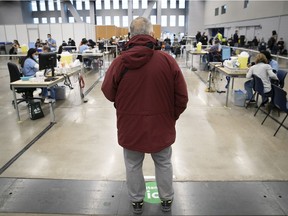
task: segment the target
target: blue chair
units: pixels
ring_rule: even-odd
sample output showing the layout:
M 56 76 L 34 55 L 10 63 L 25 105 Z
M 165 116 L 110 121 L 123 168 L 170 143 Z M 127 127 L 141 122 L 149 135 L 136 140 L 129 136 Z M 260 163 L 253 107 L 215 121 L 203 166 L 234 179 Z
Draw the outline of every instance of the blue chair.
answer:
M 285 83 L 285 79 L 288 72 L 283 70 L 278 70 L 277 74 L 276 74 L 279 80 L 279 85 L 282 89 L 284 87 Z
M 257 75 L 253 75 L 254 83 L 254 92 L 255 90 L 254 97 L 256 93 L 256 103 L 258 106 L 258 99 L 259 95 L 262 96 L 262 101 L 260 105 L 257 109 L 254 115 L 255 117 L 257 113 L 260 110 L 261 106 L 265 105 L 268 101 L 269 103 L 269 98 L 272 97 L 272 91 L 265 93 L 264 92 L 264 86 L 262 80 Z
M 278 86 L 274 85 L 272 85 L 272 90 L 273 94 L 272 99 L 272 105 L 279 109 L 281 111 L 285 112 L 286 114 L 286 115 L 282 121 L 274 134 L 275 137 L 277 133 L 283 124 L 286 119 L 288 115 L 288 108 L 287 93 L 283 89 Z M 266 116 L 262 123 L 262 125 L 270 114 L 271 112 L 271 108 L 270 110 Z M 279 123 L 278 120 L 277 122 Z M 285 128 L 287 129 L 286 126 Z

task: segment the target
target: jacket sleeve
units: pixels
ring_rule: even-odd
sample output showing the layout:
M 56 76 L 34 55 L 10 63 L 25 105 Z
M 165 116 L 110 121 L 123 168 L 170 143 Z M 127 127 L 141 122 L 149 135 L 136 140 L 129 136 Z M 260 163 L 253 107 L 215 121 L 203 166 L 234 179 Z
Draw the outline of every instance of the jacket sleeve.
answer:
M 188 101 L 188 97 L 187 86 L 183 75 L 178 65 L 176 65 L 176 74 L 174 82 L 174 98 L 175 96 L 174 111 L 175 119 L 177 120 L 182 112 L 186 109 Z
M 120 62 L 121 62 L 120 58 L 116 58 L 112 63 L 106 72 L 104 80 L 102 84 L 101 89 L 104 95 L 109 101 L 114 102 L 115 102 L 115 98 L 117 93 L 118 85 L 119 74 Z

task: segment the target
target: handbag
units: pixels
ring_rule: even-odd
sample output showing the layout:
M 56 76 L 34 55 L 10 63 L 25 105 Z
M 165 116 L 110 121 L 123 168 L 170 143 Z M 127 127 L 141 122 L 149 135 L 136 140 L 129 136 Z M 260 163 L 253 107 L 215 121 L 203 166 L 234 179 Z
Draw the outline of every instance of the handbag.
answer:
M 44 117 L 44 114 L 42 109 L 41 106 L 40 102 L 36 102 L 30 101 L 28 104 L 29 115 L 31 120 L 34 120 Z

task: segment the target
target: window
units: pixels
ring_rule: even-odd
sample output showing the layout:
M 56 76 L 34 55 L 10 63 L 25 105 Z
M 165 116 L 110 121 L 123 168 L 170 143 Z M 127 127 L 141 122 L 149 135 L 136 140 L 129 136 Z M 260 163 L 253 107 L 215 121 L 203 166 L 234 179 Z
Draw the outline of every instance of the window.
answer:
M 56 23 L 56 18 L 54 17 L 50 17 L 50 23 Z
M 95 3 L 96 10 L 102 10 L 102 7 L 101 0 L 96 0 L 96 5 Z
M 133 0 L 133 9 L 139 9 L 139 0 Z
M 167 16 L 166 15 L 162 15 L 161 18 L 161 26 L 166 27 L 167 27 Z
M 219 14 L 219 8 L 215 8 L 215 16 L 218 16 Z
M 152 15 L 150 16 L 151 24 L 156 25 L 154 24 L 158 24 L 157 23 L 156 17 L 157 19 L 156 15 Z
M 122 0 L 122 9 L 128 9 L 128 0 Z
M 176 0 L 170 0 L 170 9 L 176 9 Z
M 114 25 L 118 27 L 120 27 L 120 20 L 119 16 L 114 16 Z
M 110 0 L 104 0 L 104 9 L 110 10 Z
M 76 10 L 82 10 L 82 0 L 76 0 Z
M 221 8 L 221 14 L 225 14 L 226 13 L 227 5 L 223 5 Z
M 111 25 L 111 16 L 105 16 L 105 25 Z
M 48 3 L 48 7 L 49 11 L 54 11 L 54 1 L 53 0 L 49 0 Z
M 39 24 L 39 18 L 33 18 L 33 23 L 35 24 Z
M 75 21 L 74 17 L 69 17 L 68 20 L 69 23 L 74 23 Z
M 134 15 L 133 18 L 133 20 L 137 18 L 139 16 Z
M 44 17 L 41 19 L 43 24 L 46 24 L 48 22 L 46 17 Z
M 32 1 L 31 3 L 32 11 L 37 11 L 38 10 L 37 7 L 37 2 L 36 1 Z
M 96 24 L 99 25 L 103 25 L 102 16 L 97 16 L 96 19 Z
M 62 23 L 62 17 L 58 17 L 58 22 L 61 23 Z
M 249 3 L 249 0 L 244 0 L 244 8 L 247 8 Z
M 157 4 L 155 3 L 154 2 L 153 9 L 157 9 Z
M 39 2 L 40 6 L 40 11 L 46 11 L 46 7 L 45 2 L 44 0 L 40 0 Z
M 162 0 L 161 3 L 161 7 L 162 9 L 166 9 L 167 7 L 167 0 Z
M 89 0 L 85 0 L 85 10 L 90 10 L 90 1 Z
M 179 9 L 185 9 L 185 0 L 179 0 Z
M 60 0 L 57 0 L 56 5 L 57 3 L 57 10 L 60 11 L 61 9 L 61 5 Z
M 122 16 L 123 25 L 121 26 L 125 27 L 128 27 L 128 16 Z
M 172 27 L 176 26 L 176 16 L 175 15 L 171 15 L 170 18 L 170 26 Z
M 87 16 L 86 19 L 86 23 L 91 23 L 91 21 L 90 16 Z
M 178 19 L 178 23 L 179 27 L 184 27 L 185 25 L 185 16 L 183 15 L 179 15 Z
M 147 9 L 148 5 L 148 0 L 142 0 L 142 9 Z
M 113 8 L 115 9 L 119 9 L 119 0 L 113 0 Z

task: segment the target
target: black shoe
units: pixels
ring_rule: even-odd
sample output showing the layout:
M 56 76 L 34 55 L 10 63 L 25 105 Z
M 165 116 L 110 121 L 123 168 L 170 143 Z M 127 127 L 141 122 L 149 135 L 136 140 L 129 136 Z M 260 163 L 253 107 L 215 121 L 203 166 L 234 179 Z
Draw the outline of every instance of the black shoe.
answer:
M 133 213 L 137 214 L 141 214 L 143 212 L 143 208 L 142 208 L 144 203 L 142 202 L 144 201 L 139 201 L 141 202 L 132 202 L 133 209 Z
M 251 100 L 247 99 L 246 102 L 247 103 L 255 103 L 257 102 L 253 99 Z
M 161 204 L 161 208 L 163 212 L 167 212 L 171 211 L 172 200 L 168 200 L 164 201 L 162 199 Z

